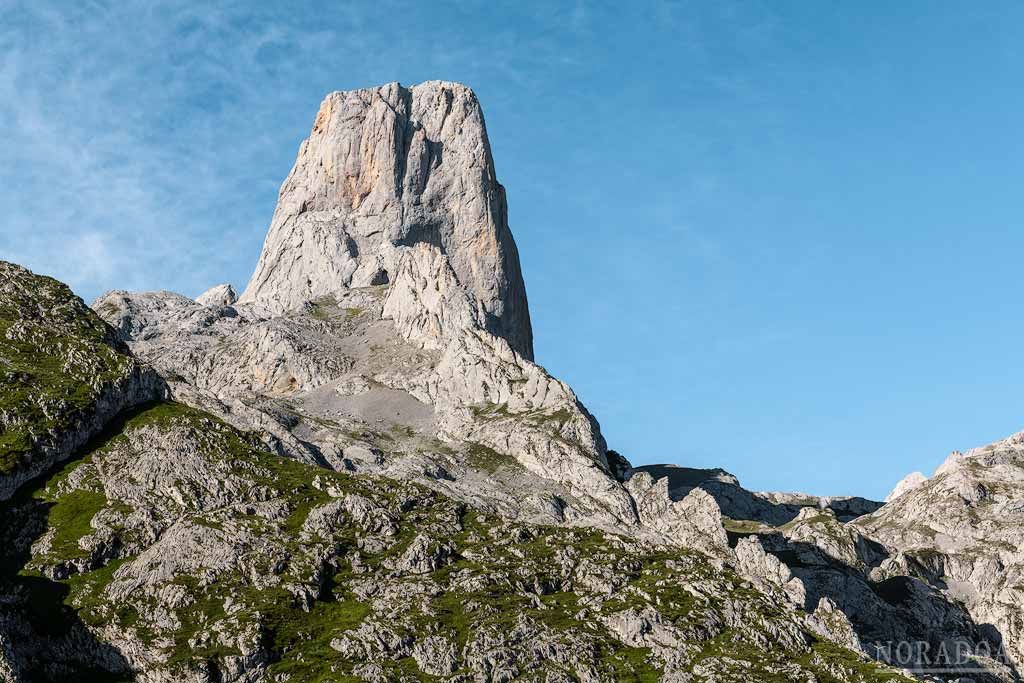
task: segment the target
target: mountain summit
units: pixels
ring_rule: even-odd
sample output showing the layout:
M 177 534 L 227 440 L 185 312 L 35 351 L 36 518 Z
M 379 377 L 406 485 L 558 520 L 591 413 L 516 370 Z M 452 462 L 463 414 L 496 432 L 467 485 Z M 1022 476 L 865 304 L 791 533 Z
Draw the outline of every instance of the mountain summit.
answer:
M 57 281 L 0 261 L 0 616 L 0 683 L 78 680 L 134 680 L 143 683 L 305 683 L 309 681 L 612 681 L 881 683 L 911 680 L 897 669 L 942 668 L 931 680 L 1010 683 L 1024 659 L 1024 627 L 1020 618 L 1023 436 L 953 456 L 933 477 L 884 504 L 857 498 L 750 492 L 726 471 L 651 464 L 635 468 L 606 444 L 597 421 L 567 386 L 534 361 L 526 293 L 479 105 L 471 90 L 451 82 L 334 92 L 325 99 L 281 193 L 259 262 L 243 296 L 224 283 L 193 299 L 173 292 L 108 292 L 88 307 Z M 967 659 L 951 663 L 926 656 L 951 645 Z
M 294 309 L 304 302 L 348 288 L 385 284 L 394 278 L 404 256 L 416 244 L 423 243 L 437 247 L 461 286 L 473 296 L 473 314 L 484 329 L 506 340 L 522 357 L 533 360 L 532 329 L 517 248 L 508 226 L 505 192 L 497 180 L 481 107 L 473 90 L 454 82 L 432 81 L 406 88 L 396 82 L 375 88 L 330 93 L 322 102 L 309 137 L 302 143 L 293 169 L 285 180 L 259 262 L 239 303 L 258 302 L 276 313 Z

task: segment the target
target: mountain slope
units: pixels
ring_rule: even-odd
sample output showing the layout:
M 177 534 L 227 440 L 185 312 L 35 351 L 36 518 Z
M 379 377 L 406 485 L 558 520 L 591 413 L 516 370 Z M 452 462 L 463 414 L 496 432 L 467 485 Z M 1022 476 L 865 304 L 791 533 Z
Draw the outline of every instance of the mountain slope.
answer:
M 893 676 L 823 639 L 808 616 L 778 608 L 777 597 L 752 590 L 738 575 L 699 553 L 649 545 L 597 531 L 509 523 L 413 485 L 331 472 L 260 452 L 247 437 L 209 415 L 175 404 L 160 404 L 133 415 L 116 433 L 27 493 L 7 510 L 4 543 L 7 559 L 27 558 L 19 573 L 4 572 L 15 596 L 27 591 L 27 629 L 6 634 L 16 681 L 68 676 L 80 669 L 67 660 L 68 634 L 38 635 L 39 629 L 52 629 L 54 612 L 79 621 L 96 642 L 78 657 L 93 667 L 136 673 L 138 681 L 280 681 L 421 679 L 435 675 L 447 679 L 506 680 L 511 676 L 548 680 L 653 680 L 667 673 L 695 672 L 697 680 L 803 679 L 865 681 L 892 680 Z
M 658 474 L 674 500 L 691 495 L 694 490 L 705 490 L 719 506 L 743 575 L 781 587 L 798 606 L 819 611 L 823 603 L 846 616 L 856 646 L 878 659 L 923 673 L 934 672 L 933 680 L 1018 681 L 1020 656 L 1019 563 L 1016 543 L 1024 522 L 1015 511 L 1021 506 L 1013 484 L 1022 478 L 1018 466 L 1020 437 L 971 452 L 971 459 L 955 453 L 934 479 L 884 504 L 853 498 L 820 498 L 798 494 L 756 493 L 743 489 L 736 478 L 721 470 L 700 470 L 671 466 L 645 466 L 634 470 Z
M 607 447 L 598 423 L 569 387 L 533 361 L 530 312 L 477 97 L 462 85 L 434 81 L 407 89 L 397 84 L 327 96 L 282 191 L 259 263 L 243 297 L 221 284 L 194 300 L 171 292 L 108 292 L 87 309 L 63 285 L 7 264 L 11 285 L 0 287 L 3 445 L 14 449 L 0 531 L 0 681 L 100 680 L 256 682 L 438 680 L 892 681 L 907 678 L 868 660 L 899 641 L 998 645 L 998 636 L 900 549 L 908 542 L 873 525 L 928 485 L 884 505 L 866 500 L 748 492 L 728 472 L 660 466 L 635 468 Z M 970 673 L 980 681 L 1015 681 L 1013 667 L 977 658 Z

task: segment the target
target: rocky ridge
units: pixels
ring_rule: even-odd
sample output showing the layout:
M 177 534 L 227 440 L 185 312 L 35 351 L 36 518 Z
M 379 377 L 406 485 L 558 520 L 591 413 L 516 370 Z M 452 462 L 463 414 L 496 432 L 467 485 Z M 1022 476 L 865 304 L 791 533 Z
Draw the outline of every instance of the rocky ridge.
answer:
M 900 496 L 918 487 L 927 481 L 927 477 L 920 472 L 913 472 L 900 480 L 886 498 L 885 501 L 887 503 L 891 502 Z
M 933 478 L 884 504 L 853 498 L 820 498 L 796 494 L 758 493 L 743 489 L 735 477 L 721 470 L 700 470 L 670 466 L 640 466 L 635 472 L 657 473 L 672 499 L 704 490 L 718 505 L 742 574 L 759 585 L 770 584 L 782 589 L 794 604 L 818 615 L 834 611 L 845 619 L 834 627 L 836 638 L 848 625 L 851 643 L 880 660 L 923 672 L 940 669 L 934 680 L 1018 681 L 1021 638 L 1015 587 L 1019 573 L 1015 539 L 1019 537 L 1021 521 L 1006 512 L 1019 504 L 1011 483 L 1019 478 L 1014 459 L 1023 440 L 1020 436 L 966 454 L 954 453 Z M 969 493 L 978 499 L 980 491 L 1001 491 L 997 505 L 977 506 L 964 497 Z M 936 662 L 937 652 L 952 662 Z
M 6 681 L 67 680 L 95 670 L 140 681 L 479 680 L 772 680 L 869 681 L 902 680 L 829 639 L 827 622 L 788 606 L 772 585 L 757 590 L 722 561 L 692 550 L 656 545 L 592 529 L 523 524 L 486 514 L 415 484 L 334 472 L 259 451 L 258 443 L 210 415 L 176 404 L 159 404 L 131 415 L 115 432 L 36 487 L 28 488 L 5 509 L 3 584 L 8 599 L 0 609 Z
M 900 494 L 878 511 L 857 521 L 858 529 L 901 551 L 892 562 L 963 605 L 994 642 L 993 652 L 1005 652 L 1014 663 L 1024 661 L 1024 617 L 1021 612 L 1021 588 L 1024 575 L 1024 554 L 1021 549 L 1021 531 L 1024 515 L 1024 431 L 1000 441 L 962 453 L 955 450 L 933 475 Z

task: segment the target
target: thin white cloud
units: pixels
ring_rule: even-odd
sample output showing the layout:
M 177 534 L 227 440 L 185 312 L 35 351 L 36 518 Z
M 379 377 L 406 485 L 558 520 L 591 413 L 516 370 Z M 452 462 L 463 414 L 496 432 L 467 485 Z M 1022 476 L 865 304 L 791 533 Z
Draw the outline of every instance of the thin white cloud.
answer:
M 386 17 L 410 12 L 412 5 L 378 7 L 349 5 L 332 10 L 321 21 L 281 8 L 255 8 L 247 3 L 88 2 L 79 4 L 41 1 L 0 6 L 0 120 L 5 138 L 0 150 L 0 256 L 66 280 L 87 298 L 110 288 L 170 288 L 192 294 L 226 278 L 243 285 L 258 251 L 278 186 L 323 94 L 330 90 L 396 80 L 409 73 L 464 80 L 478 73 L 521 90 L 537 87 L 538 65 L 561 54 L 554 33 L 566 13 L 539 14 L 535 19 L 547 35 L 526 39 L 511 29 L 494 36 L 455 36 L 443 42 L 427 31 L 398 30 Z M 464 11 L 456 5 L 443 11 Z
M 591 28 L 609 9 L 581 2 L 563 7 L 516 7 L 497 23 L 482 4 L 349 3 L 312 12 L 240 2 L 206 3 L 37 0 L 4 4 L 0 1 L 0 205 L 0 256 L 64 279 L 87 298 L 110 288 L 167 288 L 194 294 L 224 279 L 243 286 L 256 259 L 277 192 L 321 97 L 328 91 L 398 80 L 413 82 L 430 78 L 459 79 L 487 90 L 487 107 L 522 115 L 522 102 L 537 95 L 548 100 L 593 66 L 583 50 L 606 39 Z M 84 263 L 98 253 L 75 248 L 82 235 L 101 236 L 103 265 Z M 482 30 L 462 30 L 462 25 L 484 22 Z
M 292 71 L 329 37 L 321 34 L 308 41 L 287 28 L 273 25 L 248 27 L 231 10 L 150 5 L 115 6 L 97 2 L 76 9 L 56 8 L 42 3 L 5 10 L 0 30 L 0 115 L 6 138 L 0 158 L 0 201 L 6 209 L 0 227 L 0 255 L 67 280 L 78 291 L 90 296 L 110 287 L 171 287 L 193 293 L 220 278 L 238 256 L 230 240 L 261 230 L 269 212 L 247 209 L 245 185 L 254 180 L 275 187 L 266 172 L 244 167 L 262 158 L 277 141 L 256 121 L 273 121 L 280 79 L 266 78 L 261 52 L 277 45 L 285 63 L 282 72 Z

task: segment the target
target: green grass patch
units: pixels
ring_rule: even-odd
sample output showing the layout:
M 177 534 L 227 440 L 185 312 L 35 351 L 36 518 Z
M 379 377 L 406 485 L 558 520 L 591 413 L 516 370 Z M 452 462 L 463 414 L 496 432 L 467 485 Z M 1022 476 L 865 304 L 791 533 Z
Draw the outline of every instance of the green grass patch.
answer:
M 293 680 L 315 683 L 338 680 L 331 672 L 332 665 L 344 667 L 346 662 L 339 653 L 330 647 L 330 642 L 347 631 L 358 627 L 370 612 L 369 606 L 348 596 L 341 595 L 325 601 L 318 601 L 308 613 L 296 608 L 287 609 L 273 608 L 266 616 L 266 625 L 279 660 L 269 667 L 272 674 L 289 674 Z
M 78 557 L 85 557 L 88 553 L 79 547 L 79 541 L 93 531 L 90 523 L 95 515 L 106 506 L 107 500 L 104 494 L 96 492 L 76 489 L 61 496 L 49 510 L 48 525 L 56 530 L 49 553 L 50 558 L 72 559 Z
M 465 462 L 470 467 L 493 475 L 501 468 L 514 469 L 522 469 L 522 465 L 512 456 L 500 453 L 490 447 L 471 441 L 464 452 Z
M 308 307 L 308 311 L 311 316 L 319 320 L 327 320 L 335 315 L 337 308 L 337 302 L 335 298 L 331 296 L 325 296 L 309 302 Z

